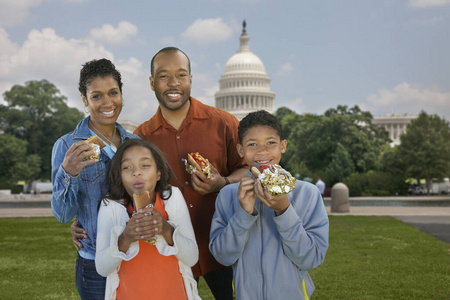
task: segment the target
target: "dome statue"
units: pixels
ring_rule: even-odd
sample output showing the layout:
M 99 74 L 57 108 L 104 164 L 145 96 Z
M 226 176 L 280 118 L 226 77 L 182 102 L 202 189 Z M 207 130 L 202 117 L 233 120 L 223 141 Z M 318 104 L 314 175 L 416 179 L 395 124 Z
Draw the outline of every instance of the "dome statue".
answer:
M 227 111 L 234 115 L 239 121 L 250 112 L 263 109 L 271 113 L 275 113 L 274 104 L 275 93 L 270 90 L 270 79 L 267 74 L 263 62 L 255 54 L 250 51 L 249 42 L 249 37 L 246 32 L 246 23 L 244 19 L 242 33 L 240 37 L 240 47 L 236 54 L 231 57 L 227 62 L 225 66 L 224 72 L 219 81 L 219 90 L 215 95 L 215 105 L 216 107 Z

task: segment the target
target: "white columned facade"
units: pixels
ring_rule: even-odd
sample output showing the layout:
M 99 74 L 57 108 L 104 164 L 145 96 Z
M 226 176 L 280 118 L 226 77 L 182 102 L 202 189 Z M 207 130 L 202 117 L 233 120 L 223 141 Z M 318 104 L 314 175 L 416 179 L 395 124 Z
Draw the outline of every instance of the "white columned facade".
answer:
M 236 54 L 231 57 L 226 64 L 224 72 L 219 81 L 219 90 L 215 95 L 215 105 L 216 107 L 227 111 L 234 115 L 239 121 L 250 112 L 263 109 L 271 113 L 275 113 L 275 108 L 274 103 L 275 93 L 270 90 L 270 79 L 267 74 L 263 63 L 257 56 L 250 51 L 249 42 L 249 37 L 246 32 L 246 24 L 244 20 L 242 33 L 240 37 L 240 47 Z

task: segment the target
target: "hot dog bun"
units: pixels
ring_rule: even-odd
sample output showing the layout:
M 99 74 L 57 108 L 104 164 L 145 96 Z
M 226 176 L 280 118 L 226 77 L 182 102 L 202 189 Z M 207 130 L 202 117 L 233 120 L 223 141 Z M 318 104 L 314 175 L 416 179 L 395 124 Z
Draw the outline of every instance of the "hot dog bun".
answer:
M 252 173 L 255 178 L 258 178 L 261 173 L 257 168 L 253 166 L 250 170 L 251 170 Z
M 192 154 L 188 153 L 187 156 L 188 154 L 188 159 L 187 159 L 189 164 L 195 167 L 198 171 L 202 172 L 202 168 L 201 167 L 193 157 L 192 155 L 193 153 Z M 197 153 L 199 156 L 198 152 Z
M 139 194 L 134 193 L 133 196 L 134 206 L 136 211 L 139 211 L 139 209 L 144 208 L 148 205 L 151 204 L 152 200 L 148 191 L 144 191 Z

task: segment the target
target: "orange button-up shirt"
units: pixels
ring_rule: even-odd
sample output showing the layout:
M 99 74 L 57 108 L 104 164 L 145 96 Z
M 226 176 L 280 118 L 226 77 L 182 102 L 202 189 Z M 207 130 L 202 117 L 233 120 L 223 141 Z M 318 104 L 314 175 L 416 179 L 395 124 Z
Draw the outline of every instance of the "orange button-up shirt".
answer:
M 192 269 L 195 278 L 210 272 L 224 267 L 217 262 L 209 251 L 208 247 L 210 227 L 215 208 L 216 193 L 201 195 L 192 188 L 190 181 L 191 175 L 185 171 L 185 165 L 182 159 L 187 159 L 187 153 L 198 152 L 212 163 L 222 176 L 228 176 L 235 170 L 245 166 L 245 161 L 237 154 L 236 146 L 239 142 L 237 130 L 239 122 L 234 116 L 227 112 L 204 104 L 191 97 L 191 103 L 189 111 L 178 131 L 165 121 L 159 108 L 153 117 L 136 128 L 135 133 L 145 140 L 151 141 L 161 149 L 182 186 L 173 179 L 172 184 L 180 187 L 190 212 L 191 219 L 199 248 L 199 261 Z

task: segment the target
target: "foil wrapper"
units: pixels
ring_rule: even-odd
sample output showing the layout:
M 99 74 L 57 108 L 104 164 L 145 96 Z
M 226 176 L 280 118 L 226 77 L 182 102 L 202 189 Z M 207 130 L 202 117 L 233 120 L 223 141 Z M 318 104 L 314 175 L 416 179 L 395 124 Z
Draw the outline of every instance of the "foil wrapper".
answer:
M 269 193 L 274 196 L 278 196 L 283 195 L 288 193 L 294 189 L 294 184 L 296 180 L 288 171 L 284 170 L 281 166 L 275 164 L 262 171 L 258 178 L 261 182 L 264 187 L 266 187 Z
M 95 159 L 99 159 L 100 155 L 100 146 L 96 144 L 92 143 L 88 143 L 92 146 L 95 153 L 94 155 L 89 156 L 83 159 L 86 160 Z

